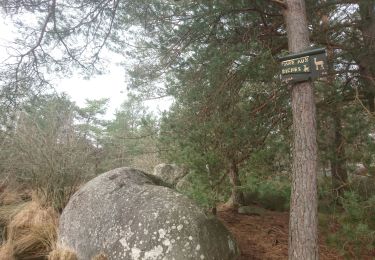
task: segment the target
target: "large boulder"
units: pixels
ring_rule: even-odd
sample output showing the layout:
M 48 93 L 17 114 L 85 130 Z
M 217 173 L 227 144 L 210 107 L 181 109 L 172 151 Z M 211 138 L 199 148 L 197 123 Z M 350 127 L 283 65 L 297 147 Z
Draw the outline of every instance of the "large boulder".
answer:
M 231 235 L 219 221 L 211 215 L 207 215 L 189 199 L 168 187 L 160 186 L 161 182 L 153 176 L 131 168 L 119 168 L 100 175 L 83 186 L 72 198 L 61 215 L 59 231 L 59 245 L 74 250 L 77 254 L 79 259 L 88 260 L 99 254 L 106 255 L 109 260 L 127 259 L 144 260 L 150 259 L 155 260 L 176 260 L 195 259 L 230 260 L 237 259 L 239 254 L 237 246 Z
M 167 164 L 163 163 L 158 165 L 154 167 L 153 175 L 157 176 L 158 177 L 167 183 L 168 183 L 174 186 L 178 183 L 178 181 L 184 177 L 188 172 L 186 168 L 178 166 L 175 164 Z

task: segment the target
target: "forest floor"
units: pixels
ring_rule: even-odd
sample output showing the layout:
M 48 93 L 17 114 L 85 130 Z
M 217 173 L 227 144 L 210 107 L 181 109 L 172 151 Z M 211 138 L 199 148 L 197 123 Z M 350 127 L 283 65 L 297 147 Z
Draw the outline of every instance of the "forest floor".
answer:
M 288 259 L 288 224 L 289 212 L 279 212 L 263 210 L 261 215 L 248 215 L 240 214 L 235 210 L 226 208 L 223 206 L 219 206 L 217 215 L 223 223 L 232 233 L 239 245 L 241 252 L 241 260 L 245 260 Z M 345 259 L 340 254 L 333 249 L 328 247 L 324 242 L 324 237 L 319 242 L 319 249 L 320 259 L 324 260 L 339 259 Z

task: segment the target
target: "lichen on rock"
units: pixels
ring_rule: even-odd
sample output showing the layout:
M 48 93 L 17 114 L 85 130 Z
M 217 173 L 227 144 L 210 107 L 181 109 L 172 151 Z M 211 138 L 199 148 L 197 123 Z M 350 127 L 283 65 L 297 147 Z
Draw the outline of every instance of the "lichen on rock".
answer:
M 237 246 L 231 235 L 226 229 L 215 217 L 208 215 L 185 196 L 167 187 L 161 186 L 159 182 L 138 170 L 127 168 L 119 168 L 103 174 L 90 181 L 75 194 L 64 210 L 60 219 L 59 244 L 71 248 L 76 252 L 79 259 L 88 260 L 102 251 L 112 260 L 126 259 L 143 260 L 175 259 L 176 260 L 194 259 L 236 260 L 239 254 Z

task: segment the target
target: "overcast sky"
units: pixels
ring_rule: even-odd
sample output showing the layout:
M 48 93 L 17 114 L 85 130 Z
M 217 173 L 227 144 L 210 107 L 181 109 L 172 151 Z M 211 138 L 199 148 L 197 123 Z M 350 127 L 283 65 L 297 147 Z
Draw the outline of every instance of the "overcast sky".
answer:
M 107 58 L 111 60 L 107 68 L 108 73 L 103 75 L 97 75 L 88 80 L 79 75 L 74 75 L 70 78 L 58 79 L 52 83 L 58 92 L 66 92 L 78 106 L 84 106 L 86 99 L 95 99 L 108 98 L 110 99 L 109 106 L 106 117 L 108 119 L 113 118 L 113 115 L 116 110 L 126 98 L 127 94 L 126 85 L 126 78 L 125 69 L 117 64 L 120 60 L 119 57 L 113 54 L 108 54 L 113 56 Z M 11 23 L 4 21 L 4 17 L 0 17 L 0 57 L 2 62 L 7 55 L 4 46 L 8 45 L 7 41 L 12 38 L 12 27 Z M 152 111 L 156 112 L 166 110 L 172 102 L 170 98 L 163 99 L 150 101 L 145 103 Z

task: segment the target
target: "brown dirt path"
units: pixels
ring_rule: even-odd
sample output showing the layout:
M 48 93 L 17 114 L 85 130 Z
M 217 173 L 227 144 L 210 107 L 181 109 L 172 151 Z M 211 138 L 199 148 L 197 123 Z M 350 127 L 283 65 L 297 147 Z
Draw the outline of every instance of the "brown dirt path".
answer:
M 218 208 L 218 216 L 225 226 L 229 229 L 236 239 L 239 245 L 241 252 L 241 260 L 249 260 L 288 259 L 288 213 L 282 212 L 269 211 L 265 210 L 261 216 L 255 215 L 247 215 L 239 214 L 234 210 L 222 206 Z M 321 260 L 345 259 L 333 250 L 325 245 L 323 240 L 321 240 L 319 250 Z

